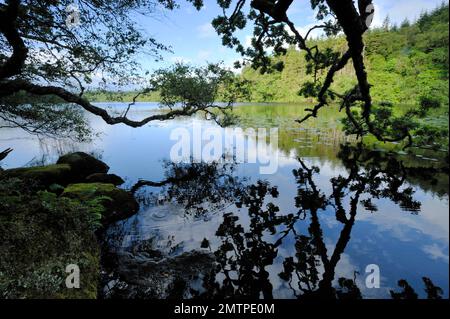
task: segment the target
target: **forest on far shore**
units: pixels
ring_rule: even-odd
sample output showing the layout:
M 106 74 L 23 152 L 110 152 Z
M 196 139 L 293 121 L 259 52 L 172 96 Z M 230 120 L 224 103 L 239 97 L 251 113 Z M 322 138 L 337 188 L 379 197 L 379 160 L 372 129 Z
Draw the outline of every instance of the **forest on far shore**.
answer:
M 372 95 L 376 102 L 387 102 L 413 105 L 418 104 L 421 97 L 429 97 L 439 101 L 441 105 L 448 106 L 449 64 L 448 52 L 449 48 L 449 5 L 443 3 L 440 7 L 430 12 L 424 12 L 417 21 L 413 22 L 406 20 L 400 25 L 392 24 L 387 16 L 382 27 L 372 29 L 365 35 L 366 47 L 365 55 L 370 83 L 372 84 Z M 282 71 L 263 74 L 249 66 L 244 68 L 240 76 L 250 81 L 250 101 L 244 102 L 308 102 L 298 93 L 303 84 L 311 80 L 311 75 L 307 75 L 304 53 L 293 48 L 289 48 L 285 56 L 277 57 L 275 62 L 283 61 L 284 67 Z M 95 102 L 116 101 L 131 101 L 138 92 L 122 92 L 92 91 L 86 93 L 86 97 Z M 352 65 L 347 65 L 336 78 L 333 86 L 338 92 L 352 88 L 356 82 Z M 313 39 L 311 45 L 317 44 L 322 49 L 330 48 L 343 52 L 346 47 L 346 42 L 343 36 Z M 158 92 L 152 92 L 138 96 L 137 101 L 158 101 Z

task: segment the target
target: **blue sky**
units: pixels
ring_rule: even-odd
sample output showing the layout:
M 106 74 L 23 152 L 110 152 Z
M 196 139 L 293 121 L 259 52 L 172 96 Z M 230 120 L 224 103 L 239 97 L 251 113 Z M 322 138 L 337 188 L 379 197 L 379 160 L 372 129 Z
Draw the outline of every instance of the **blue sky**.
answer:
M 174 11 L 155 13 L 153 17 L 140 17 L 138 22 L 143 29 L 161 42 L 172 47 L 173 53 L 164 54 L 164 61 L 156 63 L 147 57 L 140 58 L 145 69 L 151 70 L 168 65 L 177 61 L 187 62 L 194 65 L 202 65 L 208 62 L 216 62 L 223 61 L 228 67 L 240 57 L 233 50 L 222 46 L 220 39 L 211 25 L 211 20 L 221 12 L 215 0 L 205 0 L 205 7 L 199 12 L 189 3 L 181 2 L 181 7 Z M 390 16 L 392 22 L 399 23 L 407 17 L 411 20 L 416 19 L 422 11 L 433 9 L 443 2 L 440 0 L 374 0 L 376 12 L 374 19 L 374 25 L 380 25 L 386 16 Z M 300 30 L 307 30 L 314 22 L 314 13 L 310 7 L 310 0 L 295 0 L 289 12 L 289 16 Z M 249 27 L 238 34 L 243 43 L 248 42 L 253 30 Z

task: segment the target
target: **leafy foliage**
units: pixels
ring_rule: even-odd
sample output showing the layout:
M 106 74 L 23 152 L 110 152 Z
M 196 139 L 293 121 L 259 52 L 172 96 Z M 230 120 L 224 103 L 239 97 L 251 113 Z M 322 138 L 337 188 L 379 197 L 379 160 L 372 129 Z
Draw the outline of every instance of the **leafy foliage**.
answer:
M 387 31 L 381 28 L 370 31 L 365 35 L 367 68 L 374 100 L 379 102 L 390 101 L 391 103 L 417 105 L 423 97 L 432 98 L 448 106 L 448 5 L 425 15 L 413 24 L 409 22 L 395 31 Z M 273 63 L 283 63 L 284 69 L 280 72 L 261 74 L 260 69 L 255 70 L 249 66 L 244 68 L 243 77 L 251 82 L 251 101 L 258 102 L 298 102 L 311 101 L 311 97 L 317 94 L 317 88 L 312 86 L 312 78 L 308 70 L 308 65 L 304 59 L 305 53 L 290 46 L 284 56 L 272 57 Z M 311 39 L 311 46 L 317 45 L 325 50 L 342 52 L 346 49 L 345 40 L 341 35 L 336 37 Z M 353 70 L 349 67 L 345 67 L 340 73 L 333 85 L 334 90 L 349 90 L 355 85 L 355 76 Z M 303 88 L 301 96 L 298 94 L 299 88 Z M 423 28 L 418 25 L 428 26 Z
M 236 77 L 232 71 L 223 68 L 217 64 L 210 64 L 202 68 L 178 63 L 169 68 L 157 70 L 150 80 L 150 86 L 152 91 L 158 91 L 160 98 L 160 104 L 172 111 L 178 108 L 188 115 L 199 112 L 203 112 L 208 119 L 212 119 L 222 126 L 231 124 L 233 119 L 231 113 L 229 112 L 236 100 L 241 99 L 247 94 L 245 82 Z M 219 100 L 223 101 L 223 105 L 215 102 Z
M 53 101 L 46 102 L 44 101 L 32 101 L 29 103 L 23 100 L 24 96 L 18 96 L 14 95 L 8 97 L 3 100 L 2 109 L 0 112 L 0 120 L 4 120 L 0 124 L 0 128 L 10 128 L 19 127 L 32 134 L 54 137 L 66 137 L 81 141 L 89 140 L 93 137 L 93 133 L 86 121 L 85 114 L 78 108 L 71 104 L 61 103 L 61 101 L 57 104 Z
M 210 112 L 207 108 L 211 106 L 211 99 L 217 93 L 217 85 L 209 75 L 215 72 L 222 83 L 226 75 L 223 71 L 220 75 L 218 67 L 208 66 L 209 74 L 197 72 L 196 77 L 198 81 L 195 85 L 191 76 L 185 77 L 185 90 L 202 88 L 202 84 L 209 84 L 205 91 L 196 93 L 205 93 L 203 104 L 190 108 L 197 96 L 188 97 L 188 92 L 181 97 L 179 85 L 171 88 L 166 87 L 164 97 L 169 104 L 169 96 L 181 98 L 190 98 L 190 104 L 184 109 L 162 114 L 152 115 L 140 120 L 133 120 L 127 117 L 128 111 L 135 104 L 131 103 L 125 113 L 118 116 L 110 115 L 107 110 L 91 103 L 83 96 L 87 85 L 104 86 L 108 85 L 113 87 L 143 83 L 143 74 L 137 56 L 144 53 L 150 58 L 161 59 L 161 52 L 171 50 L 138 28 L 138 15 L 149 15 L 160 9 L 172 10 L 178 7 L 177 1 L 170 0 L 78 1 L 25 1 L 11 0 L 0 4 L 0 103 L 1 107 L 0 114 L 7 124 L 25 128 L 29 133 L 54 135 L 59 132 L 63 135 L 70 133 L 80 140 L 90 133 L 87 123 L 80 115 L 68 108 L 60 107 L 53 108 L 33 101 L 32 105 L 22 106 L 24 101 L 16 98 L 23 97 L 23 92 L 33 96 L 55 96 L 68 103 L 73 103 L 87 111 L 102 118 L 108 124 L 124 124 L 133 127 L 140 127 L 152 121 L 173 119 L 178 116 L 189 116 L 199 111 Z M 183 76 L 182 67 L 178 66 L 173 76 Z M 195 7 L 200 8 L 203 1 L 189 0 Z M 170 76 L 170 72 L 161 72 L 153 77 Z M 210 83 L 202 82 L 201 76 L 209 76 Z M 169 85 L 173 84 L 173 77 L 163 82 Z M 218 116 L 211 112 L 211 117 L 219 122 Z M 192 70 L 184 69 L 184 76 Z M 133 98 L 134 102 L 141 93 Z M 230 105 L 233 97 L 229 96 Z M 15 102 L 10 99 L 15 96 Z
M 324 85 L 329 79 L 330 72 L 324 72 L 340 55 L 344 56 L 347 49 L 347 41 L 344 35 L 340 35 L 308 40 L 308 47 L 319 48 L 313 58 L 307 50 L 299 51 L 292 45 L 283 56 L 275 54 L 269 58 L 271 64 L 283 64 L 282 72 L 269 72 L 256 64 L 257 69 L 249 67 L 244 68 L 242 77 L 250 82 L 251 101 L 312 102 L 317 99 L 319 101 L 315 108 L 310 110 L 311 114 L 298 121 L 301 123 L 308 118 L 317 116 L 320 108 L 326 104 L 341 101 L 341 110 L 345 111 L 346 117 L 343 121 L 347 133 L 360 136 L 373 135 L 382 142 L 395 142 L 406 140 L 405 145 L 439 149 L 448 144 L 448 123 L 445 119 L 448 115 L 448 3 L 443 5 L 429 13 L 424 13 L 416 23 L 403 23 L 400 28 L 392 26 L 388 19 L 383 27 L 370 30 L 364 35 L 365 49 L 364 58 L 368 73 L 372 101 L 364 98 L 354 69 L 350 64 L 342 68 L 334 77 L 329 90 L 323 91 Z
M 414 171 L 418 174 L 424 173 L 426 168 L 407 169 L 403 162 L 390 154 L 365 150 L 361 144 L 354 146 L 347 144 L 342 146 L 339 156 L 345 168 L 343 173 L 330 178 L 330 187 L 321 188 L 314 179 L 320 172 L 318 167 L 309 167 L 299 158 L 299 168 L 292 171 L 298 189 L 294 200 L 296 211 L 282 211 L 279 188 L 261 180 L 243 184 L 232 175 L 222 172 L 223 166 L 201 164 L 171 165 L 166 167 L 166 181 L 159 183 L 145 183 L 149 186 L 165 186 L 157 198 L 162 202 L 176 202 L 186 206 L 185 214 L 190 214 L 190 209 L 201 207 L 196 217 L 208 216 L 214 212 L 217 206 L 217 200 L 227 201 L 239 211 L 234 211 L 226 204 L 222 220 L 214 235 L 220 239 L 218 243 L 206 238 L 198 242 L 200 248 L 212 251 L 214 255 L 214 265 L 203 278 L 202 290 L 186 281 L 181 289 L 196 298 L 257 298 L 272 299 L 274 291 L 272 274 L 276 260 L 282 258 L 283 266 L 278 275 L 292 291 L 293 295 L 300 299 L 316 298 L 327 299 L 362 299 L 361 280 L 355 271 L 353 278 L 338 277 L 338 265 L 349 244 L 360 214 L 367 210 L 373 213 L 377 212 L 376 204 L 385 198 L 406 212 L 417 215 L 421 209 L 421 203 L 415 199 L 414 188 L 408 185 L 408 175 Z M 327 234 L 323 222 L 323 211 L 333 211 L 340 231 L 334 245 L 326 244 Z M 430 279 L 424 278 L 427 297 L 431 299 L 440 299 L 443 290 L 434 285 Z M 408 289 L 407 294 L 390 293 L 393 298 L 419 298 L 406 280 L 400 280 L 399 287 Z M 217 196 L 217 191 L 226 196 Z M 224 184 L 224 178 L 231 181 Z M 307 227 L 301 227 L 304 222 Z

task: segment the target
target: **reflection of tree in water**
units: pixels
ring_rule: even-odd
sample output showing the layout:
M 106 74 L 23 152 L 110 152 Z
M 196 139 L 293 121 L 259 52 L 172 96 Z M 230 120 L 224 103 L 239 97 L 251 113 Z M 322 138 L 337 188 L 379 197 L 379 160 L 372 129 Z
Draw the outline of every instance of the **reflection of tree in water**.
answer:
M 414 289 L 412 288 L 406 280 L 403 279 L 398 281 L 398 285 L 402 290 L 399 292 L 390 291 L 391 297 L 396 300 L 405 299 L 418 299 L 418 296 Z M 439 287 L 435 286 L 431 280 L 427 277 L 423 277 L 422 279 L 424 283 L 425 287 L 425 291 L 428 299 L 442 299 L 443 290 Z
M 347 177 L 339 176 L 331 179 L 332 189 L 332 195 L 327 198 L 317 187 L 313 177 L 320 172 L 317 167 L 309 168 L 300 160 L 301 168 L 294 171 L 298 186 L 298 195 L 296 199 L 296 206 L 301 214 L 310 216 L 310 225 L 308 229 L 308 235 L 296 235 L 296 253 L 295 257 L 286 258 L 283 264 L 284 270 L 279 276 L 288 282 L 295 295 L 303 298 L 311 296 L 329 298 L 361 298 L 361 294 L 354 279 L 338 278 L 339 289 L 335 289 L 333 285 L 336 267 L 350 239 L 358 210 L 358 205 L 362 204 L 367 210 L 376 211 L 376 206 L 372 203 L 372 199 L 386 198 L 397 204 L 405 210 L 417 213 L 420 209 L 420 203 L 412 199 L 413 190 L 409 187 L 404 187 L 406 176 L 402 163 L 397 161 L 392 157 L 387 157 L 378 152 L 365 152 L 361 147 L 343 146 L 339 156 L 342 160 L 348 172 Z M 343 226 L 333 252 L 328 252 L 323 239 L 323 234 L 319 218 L 320 211 L 324 211 L 328 207 L 334 208 L 336 220 Z M 323 273 L 319 279 L 317 265 L 323 265 Z M 297 287 L 293 287 L 293 278 L 297 278 Z M 344 199 L 349 199 L 348 208 L 343 203 Z
M 204 282 L 205 293 L 200 297 L 217 297 L 222 298 L 231 296 L 238 297 L 242 296 L 258 298 L 262 295 L 266 298 L 272 298 L 272 286 L 269 280 L 269 274 L 265 267 L 274 263 L 274 259 L 277 255 L 277 247 L 281 244 L 281 240 L 274 244 L 266 242 L 263 238 L 267 231 L 273 235 L 277 234 L 276 226 L 292 223 L 293 215 L 283 216 L 277 216 L 279 208 L 273 204 L 265 202 L 267 197 L 277 198 L 278 190 L 264 182 L 259 182 L 255 185 L 251 185 L 238 194 L 236 206 L 240 207 L 245 206 L 248 210 L 250 221 L 250 232 L 245 232 L 243 227 L 237 223 L 239 218 L 232 214 L 225 214 L 223 222 L 215 234 L 223 240 L 215 254 L 217 266 L 207 277 Z M 215 279 L 220 272 L 223 280 L 220 284 Z
M 220 162 L 206 163 L 202 162 L 196 163 L 179 163 L 165 162 L 165 178 L 161 181 L 157 182 L 141 180 L 132 187 L 131 192 L 145 205 L 151 205 L 173 201 L 184 206 L 187 213 L 191 214 L 195 216 L 200 216 L 214 210 L 223 209 L 232 202 L 236 195 L 243 186 L 245 181 L 245 178 L 237 178 L 234 173 L 235 167 L 235 163 L 218 163 Z M 151 192 L 149 195 L 147 187 L 162 187 L 157 196 Z
M 298 210 L 295 214 L 281 215 L 279 207 L 273 203 L 278 196 L 278 189 L 263 180 L 248 186 L 233 178 L 232 171 L 223 170 L 217 165 L 200 164 L 192 166 L 172 167 L 166 181 L 160 183 L 140 182 L 152 186 L 166 186 L 166 200 L 175 200 L 186 205 L 188 209 L 194 208 L 197 214 L 206 213 L 209 207 L 200 204 L 223 203 L 225 199 L 234 201 L 237 208 L 246 208 L 249 218 L 248 231 L 239 222 L 239 217 L 232 213 L 224 214 L 222 223 L 215 234 L 221 240 L 218 249 L 214 251 L 215 265 L 203 280 L 203 289 L 199 290 L 189 289 L 190 295 L 201 298 L 273 298 L 273 290 L 269 274 L 270 268 L 278 254 L 278 250 L 287 236 L 292 235 L 295 239 L 295 255 L 286 257 L 283 262 L 283 269 L 278 275 L 290 288 L 297 298 L 319 298 L 360 299 L 362 295 L 355 278 L 336 278 L 336 268 L 349 242 L 358 211 L 361 206 L 372 212 L 377 212 L 377 206 L 373 201 L 377 199 L 388 199 L 398 205 L 404 210 L 416 214 L 420 211 L 421 204 L 413 199 L 413 189 L 405 185 L 407 175 L 411 168 L 406 169 L 401 162 L 386 154 L 366 151 L 360 147 L 343 146 L 339 155 L 348 173 L 331 179 L 332 193 L 329 197 L 318 188 L 313 177 L 320 172 L 318 167 L 310 168 L 300 159 L 300 167 L 292 172 L 298 185 L 295 206 Z M 331 209 L 334 213 L 336 220 L 342 227 L 333 251 L 329 251 L 325 245 L 322 227 L 320 221 L 320 214 Z M 406 280 L 400 280 L 399 285 L 402 290 L 398 292 L 391 291 L 392 298 L 409 299 L 418 296 Z M 430 279 L 423 278 L 426 292 L 429 298 L 440 298 L 443 290 L 433 285 Z M 309 220 L 309 226 L 306 234 L 300 234 L 296 226 L 300 220 Z M 203 249 L 209 247 L 209 242 L 206 238 L 201 245 Z M 333 283 L 337 280 L 337 286 Z

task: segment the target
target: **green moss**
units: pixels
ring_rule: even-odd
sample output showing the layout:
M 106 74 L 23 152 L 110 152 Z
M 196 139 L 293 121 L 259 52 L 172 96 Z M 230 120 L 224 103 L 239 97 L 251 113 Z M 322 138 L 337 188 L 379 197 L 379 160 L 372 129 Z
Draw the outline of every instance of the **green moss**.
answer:
M 69 162 L 46 166 L 14 169 L 1 172 L 0 183 L 0 298 L 96 298 L 100 263 L 100 250 L 94 232 L 108 223 L 125 218 L 137 212 L 138 204 L 130 193 L 111 184 L 95 183 L 72 184 L 65 188 L 61 185 L 65 185 L 86 173 L 108 171 L 107 165 L 83 153 L 73 153 L 59 159 Z M 68 289 L 64 283 L 69 274 L 64 271 L 69 264 L 76 264 L 80 269 L 80 289 Z
M 64 191 L 63 195 L 68 196 L 73 195 L 78 198 L 82 200 L 88 200 L 100 194 L 105 194 L 112 193 L 120 191 L 120 190 L 116 188 L 113 184 L 93 183 L 80 183 L 76 184 L 72 184 L 67 187 Z
M 66 188 L 61 196 L 77 200 L 87 205 L 96 212 L 97 217 L 101 216 L 101 220 L 103 224 L 107 224 L 119 220 L 126 218 L 136 213 L 139 207 L 133 196 L 127 191 L 117 188 L 113 184 L 95 183 L 80 183 L 78 184 L 71 184 Z
M 44 174 L 60 174 L 61 172 L 65 172 L 70 171 L 70 166 L 66 164 L 53 164 L 53 165 L 24 168 L 13 169 L 3 172 L 5 173 L 18 174 L 16 175 L 24 176 Z
M 29 183 L 16 179 L 7 179 L 0 183 L 0 262 L 0 298 L 96 298 L 100 256 L 98 243 L 94 234 L 95 224 L 95 209 L 81 201 L 64 197 L 59 197 L 52 193 L 29 188 Z M 68 274 L 64 271 L 69 264 L 77 264 L 80 268 L 80 289 L 68 289 L 65 285 L 65 280 Z
M 0 176 L 0 179 L 15 178 L 35 180 L 42 184 L 46 185 L 57 184 L 63 184 L 69 177 L 71 173 L 71 169 L 70 165 L 66 164 L 55 164 L 53 165 L 12 169 L 3 171 Z

